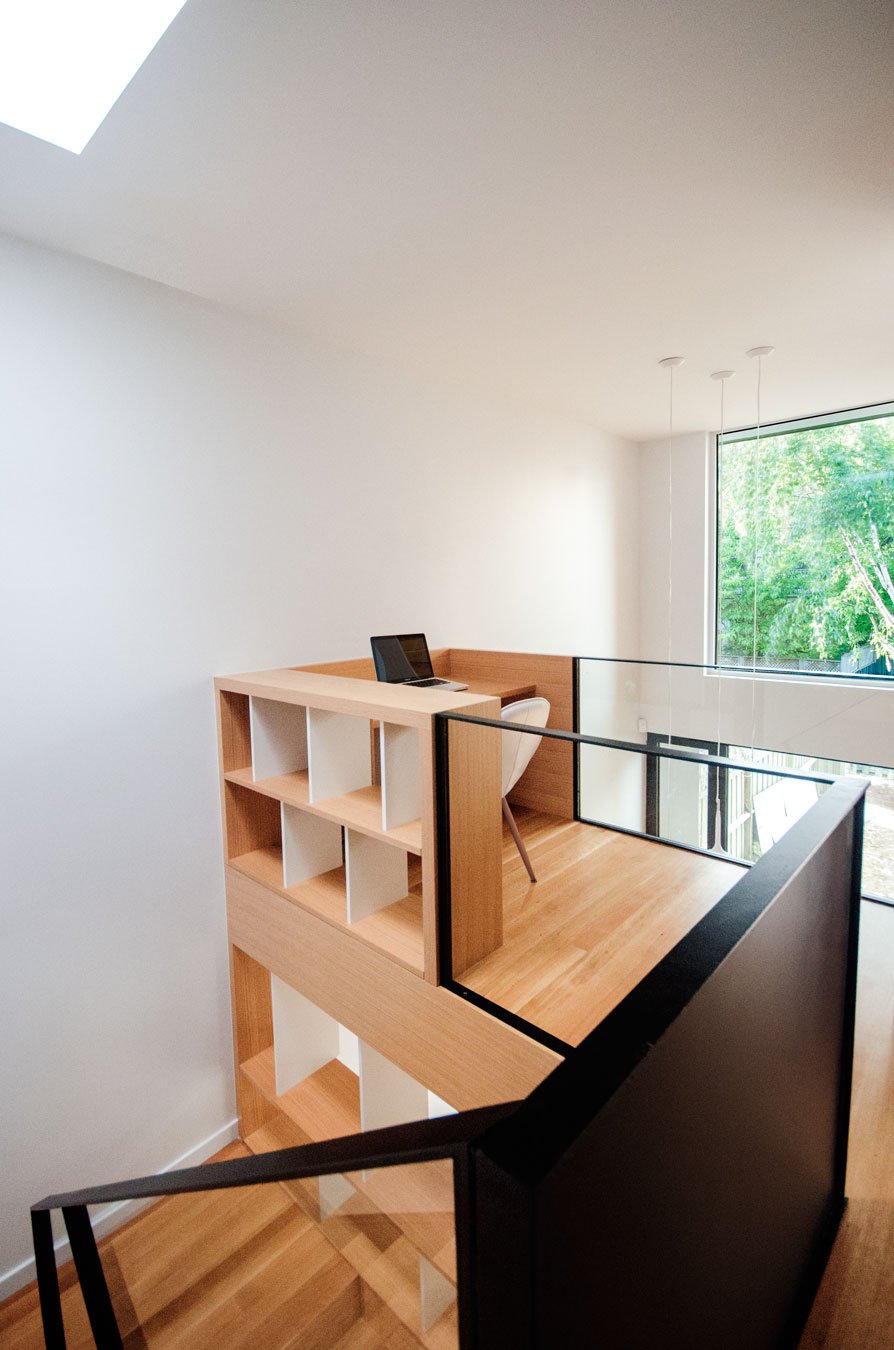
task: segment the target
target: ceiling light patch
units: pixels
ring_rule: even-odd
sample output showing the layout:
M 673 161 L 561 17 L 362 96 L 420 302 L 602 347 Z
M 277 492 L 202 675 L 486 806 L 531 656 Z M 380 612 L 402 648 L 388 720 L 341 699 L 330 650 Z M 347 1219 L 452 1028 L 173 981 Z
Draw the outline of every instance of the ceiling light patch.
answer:
M 81 152 L 184 4 L 185 0 L 58 0 L 9 0 L 0 6 L 0 122 L 77 154 Z

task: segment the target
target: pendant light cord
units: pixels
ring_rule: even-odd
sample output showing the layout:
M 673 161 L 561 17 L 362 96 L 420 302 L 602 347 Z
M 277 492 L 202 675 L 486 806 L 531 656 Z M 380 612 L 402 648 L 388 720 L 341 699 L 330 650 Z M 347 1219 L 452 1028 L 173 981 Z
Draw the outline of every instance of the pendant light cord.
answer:
M 713 847 L 715 851 L 721 851 L 723 847 L 721 841 L 721 824 L 722 820 L 721 807 L 720 776 L 719 765 L 714 765 L 715 779 L 715 813 Z M 721 729 L 721 676 L 719 666 L 716 673 L 717 685 L 716 724 L 716 755 L 720 757 Z M 726 378 L 720 377 L 720 434 L 718 444 L 722 444 L 725 427 L 725 415 L 724 400 Z
M 754 756 L 756 733 L 756 670 L 758 614 L 758 562 L 760 463 L 761 395 L 762 355 L 758 354 L 757 360 L 756 421 L 756 434 L 753 455 L 753 489 L 754 493 L 753 516 L 754 540 L 753 545 L 753 615 L 751 713 L 751 760 L 754 764 Z
M 672 682 L 673 670 L 671 662 L 672 650 L 673 562 L 673 454 L 674 366 L 669 366 L 669 424 L 668 447 L 668 598 L 667 611 L 667 652 L 668 674 L 668 740 L 672 745 Z

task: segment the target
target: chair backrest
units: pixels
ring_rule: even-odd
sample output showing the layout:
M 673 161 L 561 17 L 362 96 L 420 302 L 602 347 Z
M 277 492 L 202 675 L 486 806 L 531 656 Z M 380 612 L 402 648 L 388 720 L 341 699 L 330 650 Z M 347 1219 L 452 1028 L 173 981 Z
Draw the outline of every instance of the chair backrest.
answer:
M 541 738 L 534 735 L 505 731 L 501 733 L 502 743 L 502 797 L 506 795 L 521 777 L 541 742 Z M 545 727 L 550 711 L 550 702 L 544 698 L 537 697 L 518 701 L 503 707 L 501 711 L 502 720 L 531 726 Z

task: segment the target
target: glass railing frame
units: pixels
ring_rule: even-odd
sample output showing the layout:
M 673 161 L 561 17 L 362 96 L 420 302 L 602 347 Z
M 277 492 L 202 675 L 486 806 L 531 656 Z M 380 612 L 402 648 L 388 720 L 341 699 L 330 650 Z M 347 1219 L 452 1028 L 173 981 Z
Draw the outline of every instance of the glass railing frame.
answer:
M 585 818 L 580 814 L 579 791 L 579 748 L 589 745 L 621 752 L 629 751 L 647 759 L 659 758 L 689 762 L 701 767 L 715 765 L 736 771 L 811 782 L 832 788 L 843 776 L 745 764 L 722 756 L 704 755 L 685 750 L 658 749 L 638 743 L 587 735 L 581 732 L 507 722 L 459 712 L 440 712 L 434 716 L 435 743 L 437 866 L 438 982 L 454 993 L 564 1057 L 573 1052 L 574 1046 L 463 984 L 454 976 L 451 893 L 451 851 L 449 793 L 449 725 L 455 722 L 565 742 L 573 745 L 573 794 L 575 822 L 621 833 L 665 846 L 715 859 L 719 856 L 716 852 L 629 828 Z M 578 720 L 577 658 L 574 658 L 574 720 Z M 745 868 L 754 867 L 753 861 L 723 858 Z
M 740 666 L 714 662 L 667 661 L 656 658 L 622 658 L 582 655 L 572 657 L 573 662 L 586 661 L 600 662 L 612 665 L 642 665 L 676 669 L 700 670 L 712 676 L 729 676 L 747 680 L 755 677 L 793 681 L 808 680 L 833 681 L 845 687 L 856 682 L 862 687 L 876 685 L 880 690 L 891 689 L 894 685 L 894 669 L 890 675 L 862 675 L 857 672 L 824 672 L 782 668 L 748 664 Z

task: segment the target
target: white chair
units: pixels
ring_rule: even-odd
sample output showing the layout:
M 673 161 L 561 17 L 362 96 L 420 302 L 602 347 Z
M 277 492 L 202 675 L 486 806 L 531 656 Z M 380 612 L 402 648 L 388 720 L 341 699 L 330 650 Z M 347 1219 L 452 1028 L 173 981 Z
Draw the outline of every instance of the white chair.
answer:
M 521 777 L 541 742 L 542 738 L 532 734 L 505 731 L 501 733 L 502 743 L 502 808 L 504 817 L 532 882 L 536 880 L 527 851 L 521 838 L 506 797 Z M 504 706 L 501 711 L 502 720 L 506 722 L 545 728 L 550 710 L 550 703 L 544 698 L 537 697 L 521 700 Z

